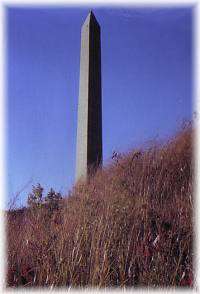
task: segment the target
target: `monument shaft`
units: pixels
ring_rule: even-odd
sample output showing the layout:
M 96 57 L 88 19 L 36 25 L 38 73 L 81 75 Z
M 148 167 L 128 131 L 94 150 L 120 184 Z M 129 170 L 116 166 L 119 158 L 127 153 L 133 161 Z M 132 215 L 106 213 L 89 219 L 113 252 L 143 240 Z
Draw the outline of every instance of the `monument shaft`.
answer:
M 85 21 L 82 27 L 81 34 L 81 46 L 80 69 L 79 95 L 78 114 L 77 142 L 76 161 L 76 181 L 81 178 L 86 179 L 89 173 L 95 171 L 96 168 L 102 164 L 102 102 L 101 95 L 102 97 L 101 88 L 101 50 L 100 31 L 100 27 L 95 17 L 91 11 Z

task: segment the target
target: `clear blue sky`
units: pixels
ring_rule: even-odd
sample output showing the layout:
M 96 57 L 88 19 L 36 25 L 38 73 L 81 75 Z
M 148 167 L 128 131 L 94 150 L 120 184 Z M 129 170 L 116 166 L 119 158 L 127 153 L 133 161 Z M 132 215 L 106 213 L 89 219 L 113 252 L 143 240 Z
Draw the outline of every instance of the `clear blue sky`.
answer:
M 58 191 L 65 193 L 73 186 L 75 175 L 76 135 L 79 79 L 80 45 L 80 33 L 81 27 L 91 7 L 77 8 L 67 7 L 59 8 L 9 7 L 7 11 L 6 25 L 7 29 L 7 81 L 8 85 L 7 94 L 7 177 L 8 197 L 11 198 L 31 180 L 31 182 L 20 195 L 19 205 L 24 204 L 32 185 L 39 183 L 47 190 L 51 187 Z M 176 8 L 134 8 L 94 7 L 93 11 L 101 27 L 102 47 L 103 152 L 104 164 L 110 160 L 113 151 L 124 152 L 147 141 L 152 138 L 166 138 L 175 132 L 183 119 L 190 119 L 192 115 L 192 8 L 188 7 Z

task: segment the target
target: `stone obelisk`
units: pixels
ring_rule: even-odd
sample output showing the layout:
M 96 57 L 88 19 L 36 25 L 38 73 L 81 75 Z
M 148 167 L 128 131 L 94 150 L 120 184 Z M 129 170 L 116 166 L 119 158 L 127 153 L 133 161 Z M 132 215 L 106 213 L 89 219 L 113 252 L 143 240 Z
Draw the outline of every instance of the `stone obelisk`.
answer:
M 101 73 L 101 50 L 100 27 L 92 11 L 88 15 L 81 29 L 81 44 L 80 67 L 79 95 L 78 112 L 77 142 L 76 159 L 76 181 L 80 179 L 86 179 L 88 175 L 96 170 L 102 163 L 102 106 Z

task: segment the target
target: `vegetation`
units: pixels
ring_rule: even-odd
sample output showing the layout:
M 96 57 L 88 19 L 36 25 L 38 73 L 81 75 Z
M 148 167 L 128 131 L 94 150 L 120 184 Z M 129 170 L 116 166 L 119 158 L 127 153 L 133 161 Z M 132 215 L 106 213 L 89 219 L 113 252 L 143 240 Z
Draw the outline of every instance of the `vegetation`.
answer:
M 64 198 L 58 193 L 52 190 L 44 197 L 42 186 L 33 187 L 33 191 L 28 198 L 28 207 L 20 210 L 10 210 L 7 214 L 7 286 L 27 286 L 108 287 L 127 287 L 131 286 L 142 287 L 193 286 L 193 188 L 192 127 L 185 128 L 173 138 L 164 144 L 156 144 L 147 148 L 133 151 L 125 155 L 114 154 L 112 163 L 108 166 L 99 171 L 85 183 L 77 183 L 70 194 Z

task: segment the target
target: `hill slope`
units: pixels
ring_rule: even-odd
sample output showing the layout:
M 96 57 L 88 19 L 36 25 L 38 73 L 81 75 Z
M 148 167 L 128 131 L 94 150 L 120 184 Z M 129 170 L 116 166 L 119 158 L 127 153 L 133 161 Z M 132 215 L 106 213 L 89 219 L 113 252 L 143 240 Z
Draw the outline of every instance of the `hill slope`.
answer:
M 40 203 L 30 208 L 19 211 L 8 212 L 7 217 L 8 260 L 7 286 L 70 286 L 74 287 L 85 286 L 97 287 L 128 286 L 192 286 L 193 275 L 192 260 L 192 240 L 193 232 L 192 215 L 193 203 L 192 192 L 193 188 L 192 129 L 188 127 L 162 146 L 152 146 L 145 150 L 133 151 L 124 156 L 115 156 L 112 164 L 97 173 L 84 184 L 78 183 L 67 198 L 58 199 L 52 196 L 47 204 Z

